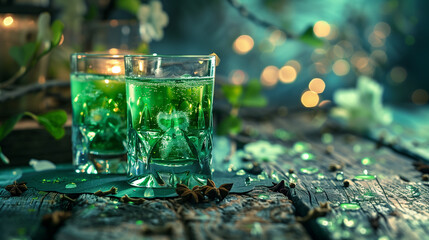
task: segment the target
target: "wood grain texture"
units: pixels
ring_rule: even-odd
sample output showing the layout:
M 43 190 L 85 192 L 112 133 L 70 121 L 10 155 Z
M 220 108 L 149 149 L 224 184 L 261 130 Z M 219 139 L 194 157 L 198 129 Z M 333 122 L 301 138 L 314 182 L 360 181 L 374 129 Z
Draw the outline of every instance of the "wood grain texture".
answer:
M 257 187 L 251 192 L 242 195 L 230 194 L 222 202 L 212 202 L 196 205 L 185 203 L 179 198 L 148 200 L 141 205 L 125 204 L 114 198 L 102 197 L 86 194 L 71 196 L 77 200 L 73 202 L 60 197 L 60 194 L 39 192 L 30 189 L 20 197 L 12 197 L 4 190 L 0 190 L 0 239 L 7 239 L 12 237 L 29 238 L 48 237 L 50 230 L 41 225 L 41 217 L 45 214 L 59 209 L 72 211 L 72 216 L 51 236 L 57 239 L 260 239 L 421 239 L 429 239 L 429 191 L 428 182 L 421 181 L 421 174 L 412 166 L 413 160 L 384 147 L 378 148 L 376 143 L 361 137 L 332 130 L 332 142 L 322 143 L 323 116 L 307 113 L 284 118 L 273 118 L 256 122 L 246 121 L 246 128 L 256 130 L 258 138 L 284 145 L 288 151 L 278 161 L 261 163 L 269 176 L 276 176 L 277 180 L 285 179 L 288 183 L 292 177 L 288 170 L 294 169 L 296 176 L 296 187 L 288 192 L 287 196 L 271 191 L 265 187 Z M 298 223 L 295 216 L 303 217 L 319 208 L 326 202 L 330 203 L 331 210 L 327 215 Z M 310 143 L 310 148 L 304 152 L 314 155 L 314 160 L 303 160 L 301 153 L 294 152 L 293 145 L 298 141 Z M 337 171 L 330 171 L 330 164 L 340 165 L 345 179 L 350 179 L 350 186 L 344 187 L 342 180 L 336 180 Z M 284 140 L 274 137 L 274 132 L 278 129 L 285 129 L 294 134 L 294 139 Z M 378 177 L 374 180 L 360 181 L 354 179 L 356 175 L 363 174 L 364 170 Z M 342 210 L 342 203 L 355 203 L 360 208 L 356 210 Z M 299 169 L 309 167 L 319 169 L 316 173 L 306 174 Z M 363 166 L 361 159 L 369 156 L 375 163 Z M 237 145 L 241 145 L 253 139 L 243 136 Z M 418 194 L 411 192 L 410 186 L 418 190 Z

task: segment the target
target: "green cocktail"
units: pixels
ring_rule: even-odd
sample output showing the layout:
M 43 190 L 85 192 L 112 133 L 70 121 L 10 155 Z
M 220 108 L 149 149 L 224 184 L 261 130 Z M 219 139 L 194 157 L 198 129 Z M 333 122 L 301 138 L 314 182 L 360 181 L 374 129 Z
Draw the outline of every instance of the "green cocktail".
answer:
M 126 142 L 126 101 L 125 80 L 123 75 L 116 75 L 96 74 L 76 71 L 71 73 L 71 89 L 73 124 L 72 127 L 73 159 L 77 172 L 94 173 L 126 173 L 126 150 L 125 146 Z
M 170 71 L 165 69 L 164 73 L 160 76 L 143 76 L 139 74 L 126 74 L 126 87 L 128 107 L 127 119 L 128 125 L 128 167 L 129 181 L 131 185 L 142 187 L 158 188 L 169 187 L 174 188 L 177 183 L 184 183 L 189 185 L 202 184 L 211 177 L 212 143 L 212 112 L 214 77 L 214 72 L 205 76 L 193 76 L 189 74 L 182 74 L 178 77 L 169 77 Z M 206 64 L 211 64 L 209 56 Z

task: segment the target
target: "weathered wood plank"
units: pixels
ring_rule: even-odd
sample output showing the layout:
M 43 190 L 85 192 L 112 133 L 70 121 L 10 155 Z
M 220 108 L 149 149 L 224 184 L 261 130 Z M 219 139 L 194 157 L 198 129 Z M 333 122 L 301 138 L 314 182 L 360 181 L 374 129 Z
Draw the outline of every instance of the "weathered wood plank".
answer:
M 80 195 L 73 210 L 73 215 L 55 237 L 58 239 L 97 239 L 101 237 L 105 239 L 133 239 L 142 237 L 156 239 L 232 239 L 255 238 L 274 239 L 281 235 L 304 239 L 309 239 L 302 226 L 294 221 L 294 213 L 292 205 L 288 199 L 282 194 L 271 192 L 262 187 L 244 195 L 232 194 L 219 203 L 213 202 L 195 205 L 183 202 L 180 198 L 148 200 L 140 205 L 132 205 L 119 202 L 115 199 L 98 197 L 91 195 Z
M 412 164 L 412 160 L 400 155 L 386 148 L 377 149 L 376 143 L 356 136 L 337 133 L 333 135 L 333 140 L 329 144 L 332 152 L 327 155 L 327 145 L 321 142 L 322 136 L 315 124 L 310 124 L 310 121 L 316 121 L 306 116 L 293 118 L 286 121 L 277 119 L 269 121 L 275 122 L 274 126 L 284 128 L 294 132 L 303 140 L 311 144 L 311 149 L 304 151 L 315 155 L 315 161 L 305 161 L 299 155 L 291 153 L 276 163 L 277 170 L 286 165 L 292 166 L 295 170 L 298 178 L 297 187 L 289 196 L 294 202 L 298 215 L 304 215 L 324 202 L 331 202 L 332 211 L 327 217 L 305 223 L 315 238 L 347 238 L 351 235 L 355 238 L 372 238 L 387 237 L 397 239 L 428 239 L 429 215 L 428 199 L 429 195 L 427 184 L 421 181 L 421 174 L 415 170 Z M 338 164 L 343 166 L 344 179 L 351 179 L 350 187 L 344 188 L 342 180 L 336 180 L 336 174 L 340 171 L 330 172 L 328 167 L 332 164 Z M 363 173 L 365 171 L 378 176 L 375 180 L 365 181 L 357 181 L 354 177 Z M 355 203 L 361 208 L 355 211 L 343 210 L 339 205 L 343 203 Z M 253 127 L 257 128 L 264 135 L 269 136 L 272 129 L 259 127 L 265 125 L 260 123 L 253 123 Z M 299 169 L 311 167 L 319 169 L 315 174 L 305 174 Z M 361 161 L 365 156 L 370 158 L 376 163 L 369 165 L 363 165 Z M 413 197 L 409 186 L 415 187 L 420 192 Z M 286 142 L 285 145 L 292 147 L 293 142 Z M 286 173 L 284 178 L 291 179 Z
M 46 214 L 53 212 L 56 209 L 66 209 L 70 206 L 66 203 L 61 204 L 60 194 L 54 193 L 41 192 L 30 189 L 25 192 L 20 196 L 16 197 L 12 197 L 9 192 L 3 189 L 0 189 L 0 239 L 25 239 L 40 238 L 46 235 L 46 230 L 42 225 L 42 217 Z

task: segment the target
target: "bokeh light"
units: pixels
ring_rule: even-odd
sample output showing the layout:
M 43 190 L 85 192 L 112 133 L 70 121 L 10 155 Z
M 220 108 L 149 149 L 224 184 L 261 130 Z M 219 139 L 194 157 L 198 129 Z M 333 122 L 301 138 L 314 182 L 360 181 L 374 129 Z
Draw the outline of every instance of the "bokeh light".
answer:
M 427 91 L 423 89 L 416 89 L 412 94 L 411 98 L 413 103 L 418 105 L 422 105 L 427 103 L 429 99 L 429 95 Z
M 318 106 L 320 107 L 324 107 L 329 105 L 331 102 L 330 100 L 324 100 L 320 102 Z
M 400 83 L 404 82 L 407 76 L 407 72 L 406 71 L 403 67 L 398 66 L 393 68 L 392 69 L 390 72 L 390 76 L 393 82 L 396 83 Z
M 290 83 L 294 82 L 297 76 L 297 73 L 294 67 L 290 66 L 284 66 L 278 71 L 279 80 L 284 83 Z
M 374 50 L 371 54 L 371 58 L 378 62 L 383 63 L 385 63 L 387 60 L 387 56 L 385 51 L 378 49 L 376 50 Z
M 318 93 L 322 93 L 325 89 L 325 83 L 322 79 L 318 78 L 314 78 L 310 81 L 309 85 L 309 89 L 314 92 Z
M 327 37 L 329 34 L 331 30 L 330 24 L 325 21 L 319 21 L 315 23 L 313 29 L 314 34 L 318 37 Z
M 116 74 L 121 72 L 121 67 L 119 66 L 113 66 L 111 70 L 113 74 L 114 72 Z
M 13 17 L 9 16 L 5 18 L 4 17 L 3 23 L 5 26 L 9 26 L 12 25 L 14 20 L 13 21 Z
M 334 55 L 338 58 L 343 58 L 345 54 L 345 52 L 343 48 L 339 45 L 338 44 L 334 46 L 332 50 Z
M 109 48 L 109 52 L 108 50 L 109 54 L 116 55 L 114 54 L 119 54 L 119 50 L 116 48 L 111 48 L 110 50 Z
M 234 51 L 238 54 L 242 54 L 241 55 L 248 53 L 254 46 L 254 40 L 248 35 L 241 35 L 234 41 L 233 46 Z
M 278 75 L 279 69 L 275 66 L 271 66 L 273 65 L 265 67 L 265 68 L 261 74 L 261 83 L 265 86 L 274 86 L 278 81 Z
M 278 46 L 282 45 L 285 41 L 286 40 L 286 36 L 285 33 L 279 30 L 274 30 L 271 34 L 269 38 L 269 42 L 273 45 Z
M 290 60 L 284 65 L 293 67 L 296 71 L 298 74 L 301 70 L 301 65 L 298 61 L 294 60 Z
M 247 81 L 248 77 L 248 76 L 243 70 L 237 69 L 239 70 L 235 70 L 231 73 L 230 78 L 231 82 L 236 85 L 241 85 Z
M 319 102 L 319 97 L 317 93 L 312 91 L 306 91 L 302 94 L 301 98 L 301 102 L 305 107 L 309 108 L 317 106 L 317 105 Z
M 347 61 L 343 59 L 336 60 L 332 67 L 332 69 L 337 76 L 343 76 L 348 74 L 350 70 L 350 66 L 348 62 Z
M 380 38 L 385 38 L 390 35 L 391 29 L 390 25 L 384 22 L 378 22 L 374 27 L 374 33 Z

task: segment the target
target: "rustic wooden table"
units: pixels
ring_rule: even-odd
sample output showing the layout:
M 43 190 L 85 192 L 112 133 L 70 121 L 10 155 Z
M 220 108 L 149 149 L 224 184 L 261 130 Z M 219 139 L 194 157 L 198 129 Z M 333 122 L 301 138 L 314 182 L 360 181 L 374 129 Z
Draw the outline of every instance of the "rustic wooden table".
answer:
M 122 203 L 115 198 L 103 197 L 87 194 L 65 196 L 54 192 L 42 192 L 30 189 L 18 197 L 13 197 L 4 189 L 0 189 L 0 239 L 41 239 L 45 238 L 66 239 L 138 239 L 142 238 L 165 239 L 286 239 L 429 239 L 429 191 L 428 182 L 422 180 L 422 175 L 413 164 L 417 161 L 393 151 L 389 147 L 352 134 L 338 132 L 322 135 L 316 119 L 307 115 L 298 115 L 285 118 L 275 118 L 246 123 L 246 129 L 256 130 L 261 137 L 291 149 L 299 141 L 310 144 L 310 150 L 303 152 L 306 156 L 285 154 L 276 161 L 260 164 L 270 177 L 273 173 L 280 179 L 284 179 L 288 187 L 290 182 L 296 182 L 296 188 L 288 188 L 282 193 L 275 192 L 266 187 L 256 187 L 253 191 L 243 194 L 231 194 L 219 203 L 213 202 L 195 205 L 182 202 L 179 198 L 148 200 L 139 205 Z M 42 223 L 43 216 L 58 210 L 71 212 L 71 216 L 57 227 Z M 285 129 L 296 134 L 293 139 L 271 138 L 276 129 Z M 369 175 L 376 175 L 376 179 L 358 180 L 364 172 Z M 349 179 L 349 186 L 345 188 L 343 179 Z M 341 166 L 342 170 L 333 170 L 335 166 Z M 289 169 L 294 169 L 294 174 L 289 173 Z

